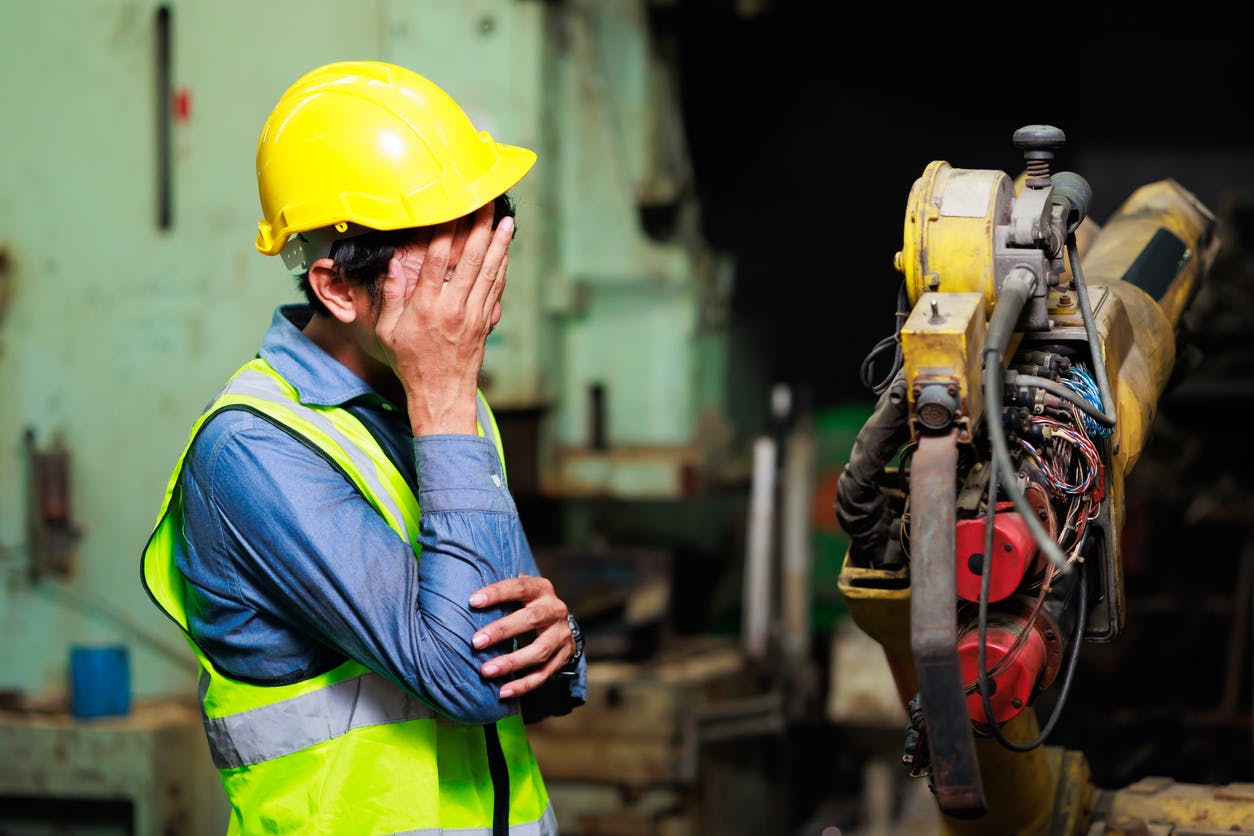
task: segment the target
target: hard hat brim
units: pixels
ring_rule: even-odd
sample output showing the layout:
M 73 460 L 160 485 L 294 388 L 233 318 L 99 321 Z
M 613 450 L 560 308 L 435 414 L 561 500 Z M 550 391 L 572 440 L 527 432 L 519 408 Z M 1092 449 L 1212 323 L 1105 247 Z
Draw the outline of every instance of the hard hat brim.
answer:
M 398 196 L 395 200 L 382 203 L 376 200 L 362 201 L 360 195 L 342 195 L 334 211 L 329 211 L 303 212 L 301 207 L 290 207 L 279 213 L 273 226 L 264 220 L 259 222 L 256 248 L 265 255 L 278 255 L 291 235 L 346 222 L 382 231 L 438 225 L 465 216 L 492 201 L 518 184 L 534 165 L 537 158 L 535 152 L 523 147 L 494 143 L 497 161 L 477 179 L 461 185 L 459 202 L 437 201 L 438 207 L 433 209 L 433 201 L 418 198 L 421 192 Z

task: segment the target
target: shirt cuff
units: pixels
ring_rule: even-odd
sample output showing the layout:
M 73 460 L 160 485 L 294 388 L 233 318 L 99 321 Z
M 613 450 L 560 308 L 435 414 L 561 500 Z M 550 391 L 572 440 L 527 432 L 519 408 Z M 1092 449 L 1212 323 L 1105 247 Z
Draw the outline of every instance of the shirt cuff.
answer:
M 424 513 L 456 511 L 471 511 L 516 514 L 517 510 L 505 480 L 503 466 L 494 443 L 478 435 L 423 435 L 413 440 L 420 505 Z

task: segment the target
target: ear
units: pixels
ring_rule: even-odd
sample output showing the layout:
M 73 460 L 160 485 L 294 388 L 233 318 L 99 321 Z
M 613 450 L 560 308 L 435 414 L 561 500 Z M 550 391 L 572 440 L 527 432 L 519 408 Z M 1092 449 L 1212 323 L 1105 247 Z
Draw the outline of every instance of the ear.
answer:
M 322 258 L 315 261 L 309 269 L 308 280 L 310 288 L 335 319 L 345 323 L 354 321 L 358 314 L 355 298 L 362 290 L 351 284 L 330 258 Z

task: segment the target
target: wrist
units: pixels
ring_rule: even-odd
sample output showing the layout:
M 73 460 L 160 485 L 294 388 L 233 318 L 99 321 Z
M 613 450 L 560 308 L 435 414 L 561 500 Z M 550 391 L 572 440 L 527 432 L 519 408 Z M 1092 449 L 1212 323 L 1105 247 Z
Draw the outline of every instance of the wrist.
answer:
M 477 415 L 475 397 L 473 391 L 469 398 L 463 397 L 441 402 L 433 402 L 429 397 L 422 395 L 411 395 L 407 397 L 407 410 L 411 428 L 415 437 L 446 434 L 477 435 Z

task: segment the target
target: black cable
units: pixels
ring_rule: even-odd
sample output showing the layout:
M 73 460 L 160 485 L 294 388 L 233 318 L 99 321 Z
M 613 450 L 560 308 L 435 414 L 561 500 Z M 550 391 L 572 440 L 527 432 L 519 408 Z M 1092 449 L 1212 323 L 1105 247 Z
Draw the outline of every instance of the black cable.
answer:
M 898 290 L 893 334 L 878 341 L 862 362 L 860 369 L 861 382 L 875 394 L 880 395 L 889 387 L 904 363 L 904 357 L 901 346 L 900 336 L 905 320 L 909 313 L 906 285 L 903 280 Z M 890 349 L 894 349 L 892 363 L 885 376 L 877 382 L 872 378 L 875 364 L 881 355 Z
M 1109 427 L 1113 427 L 1116 421 L 1113 398 L 1111 392 L 1101 344 L 1099 338 L 1082 272 L 1075 235 L 1072 231 L 1067 237 L 1066 246 L 1076 291 L 1089 345 L 1091 360 L 1102 403 L 1102 415 L 1098 420 Z
M 1002 467 L 1007 491 L 1038 547 L 1060 571 L 1068 570 L 1068 562 L 1049 533 L 1045 532 L 1037 516 L 1019 487 L 1002 425 L 1001 410 L 1003 404 L 1002 357 L 1035 280 L 1030 273 L 1016 269 L 1011 271 L 1002 285 L 1001 295 L 990 319 L 984 353 L 983 383 L 985 406 L 985 423 L 992 450 L 992 463 L 994 471 Z
M 999 743 L 1012 751 L 1027 752 L 1039 746 L 1048 738 L 1061 715 L 1074 677 L 1087 620 L 1087 585 L 1083 561 L 1078 574 L 1079 595 L 1076 629 L 1058 699 L 1047 722 L 1035 739 L 1027 743 L 1017 743 L 1006 738 L 995 718 L 991 702 L 987 672 L 987 622 L 997 485 L 997 468 L 992 466 L 989 478 L 989 490 L 986 514 L 985 543 L 980 590 L 977 655 L 977 683 L 989 730 Z

